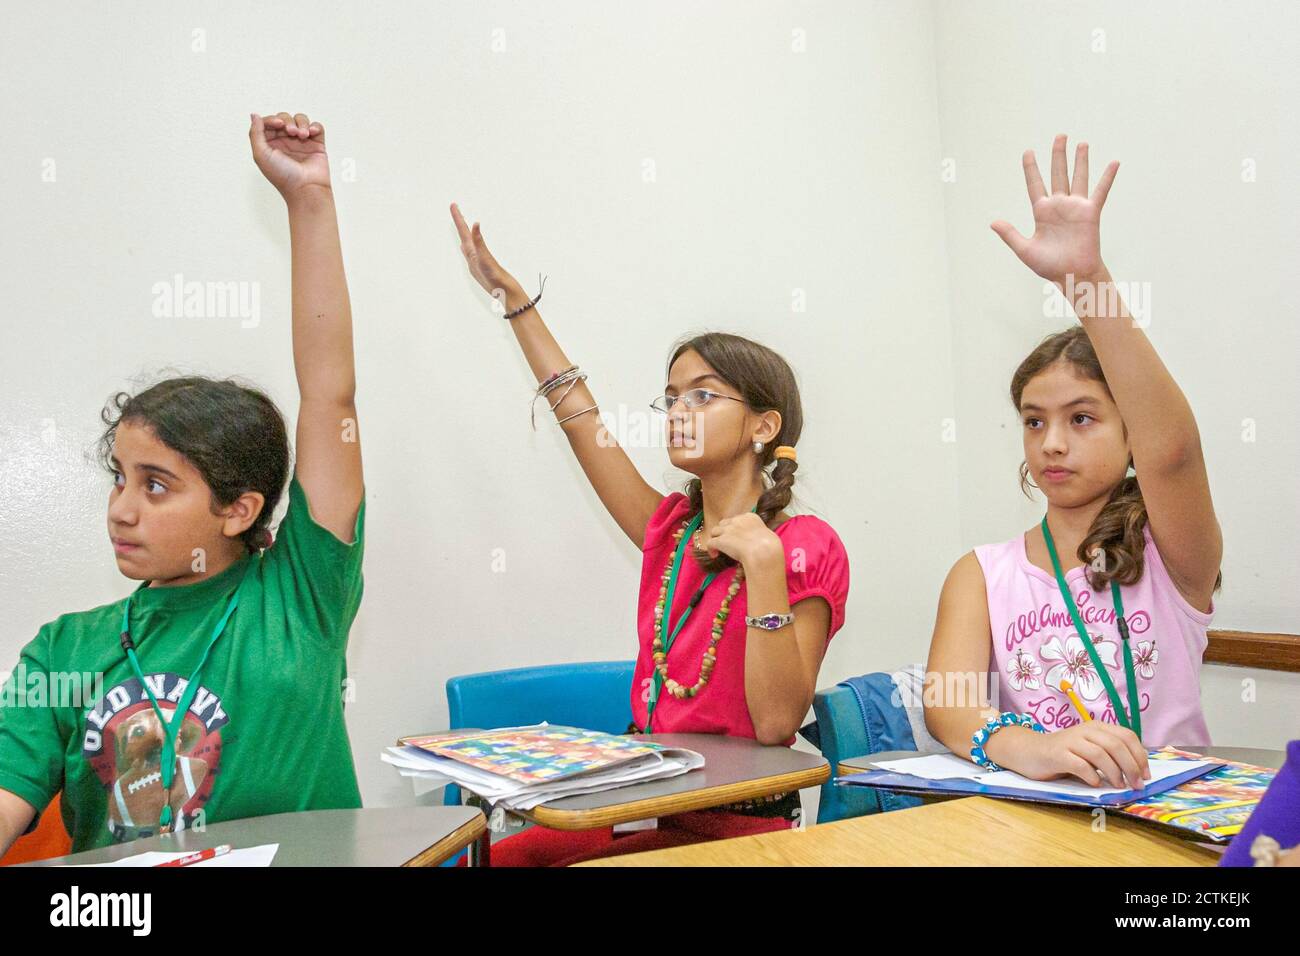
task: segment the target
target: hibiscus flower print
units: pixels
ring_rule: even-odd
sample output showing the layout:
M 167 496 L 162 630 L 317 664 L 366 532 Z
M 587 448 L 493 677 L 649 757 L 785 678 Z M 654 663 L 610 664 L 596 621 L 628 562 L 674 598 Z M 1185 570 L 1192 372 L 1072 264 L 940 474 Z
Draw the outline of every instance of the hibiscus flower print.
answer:
M 1150 641 L 1142 641 L 1137 643 L 1137 651 L 1134 662 L 1137 673 L 1147 680 L 1154 678 L 1155 666 L 1158 662 L 1159 656 L 1154 639 Z
M 1040 678 L 1042 671 L 1041 665 L 1031 657 L 1025 654 L 1022 647 L 1016 651 L 1015 656 L 1007 663 L 1008 680 L 1012 688 L 1016 691 L 1020 691 L 1026 688 L 1033 690 L 1041 689 L 1042 684 Z
M 1081 639 L 1076 635 L 1070 635 L 1063 644 L 1059 636 L 1054 635 L 1039 648 L 1039 655 L 1045 662 L 1055 662 L 1046 675 L 1047 684 L 1054 689 L 1059 689 L 1062 680 L 1068 680 L 1083 699 L 1091 701 L 1100 698 L 1104 693 L 1104 686 Z M 1090 632 L 1089 636 L 1103 665 L 1109 669 L 1117 666 L 1118 647 L 1115 642 L 1098 637 Z

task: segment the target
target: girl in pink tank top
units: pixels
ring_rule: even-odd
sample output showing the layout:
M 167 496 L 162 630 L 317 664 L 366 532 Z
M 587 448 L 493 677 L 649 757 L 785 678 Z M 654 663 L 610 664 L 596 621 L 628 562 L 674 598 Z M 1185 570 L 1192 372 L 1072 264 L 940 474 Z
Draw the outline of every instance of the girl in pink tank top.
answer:
M 1089 196 L 1087 144 L 1077 147 L 1072 183 L 1067 175 L 1065 136 L 1054 142 L 1049 194 L 1031 152 L 1023 163 L 1036 229 L 1029 239 L 1003 221 L 992 226 L 1031 270 L 1054 283 L 1073 307 L 1082 324 L 1045 338 L 1016 369 L 1009 389 L 1023 427 L 1022 489 L 1038 488 L 1048 500 L 1042 523 L 1003 543 L 980 546 L 957 562 L 944 585 L 928 667 L 943 692 L 927 694 L 926 719 L 931 732 L 954 751 L 988 767 L 1006 767 L 1038 780 L 1071 775 L 1093 786 L 1140 786 L 1149 775 L 1146 750 L 1170 744 L 1197 747 L 1211 743 L 1200 701 L 1199 674 L 1219 580 L 1222 540 L 1212 503 L 1195 419 L 1181 391 L 1120 296 L 1100 255 L 1098 218 L 1119 164 L 1110 164 Z M 955 691 L 963 674 L 989 693 L 989 701 L 966 699 Z
M 1007 542 L 974 548 L 985 581 L 998 697 L 994 704 L 999 711 L 1027 712 L 1049 731 L 1075 726 L 1083 720 L 1059 685 L 1067 680 L 1092 719 L 1118 724 L 1116 711 L 1067 610 L 1054 575 L 1028 562 L 1023 534 Z M 1212 612 L 1198 611 L 1179 593 L 1162 562 L 1148 526 L 1143 528 L 1145 573 L 1134 585 L 1121 585 L 1140 704 L 1142 740 L 1146 746 L 1208 746 L 1211 741 L 1201 708 L 1199 674 Z M 1108 591 L 1095 592 L 1086 580 L 1084 565 L 1067 572 L 1065 578 L 1096 650 L 1110 674 L 1121 702 L 1128 702 L 1128 687 L 1116 617 Z

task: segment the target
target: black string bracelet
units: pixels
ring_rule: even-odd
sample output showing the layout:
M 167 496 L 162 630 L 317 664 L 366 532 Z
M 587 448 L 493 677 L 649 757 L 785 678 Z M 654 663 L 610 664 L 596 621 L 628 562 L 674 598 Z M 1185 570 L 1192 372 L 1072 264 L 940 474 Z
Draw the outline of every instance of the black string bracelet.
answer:
M 516 309 L 506 313 L 503 317 L 508 320 L 513 318 L 521 314 L 534 307 L 541 299 L 546 277 L 539 274 L 540 289 L 536 296 L 526 304 Z

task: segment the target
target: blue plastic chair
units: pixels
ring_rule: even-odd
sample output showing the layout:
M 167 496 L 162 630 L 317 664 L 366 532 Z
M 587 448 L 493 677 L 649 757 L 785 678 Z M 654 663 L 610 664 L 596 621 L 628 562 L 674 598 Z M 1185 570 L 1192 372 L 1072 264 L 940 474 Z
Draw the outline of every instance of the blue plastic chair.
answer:
M 847 685 L 838 686 L 816 692 L 813 703 L 817 739 L 812 740 L 830 764 L 831 778 L 820 786 L 817 819 L 818 824 L 880 812 L 881 807 L 876 791 L 861 787 L 842 787 L 835 784 L 841 759 L 864 755 L 869 752 L 869 744 L 856 699 Z M 803 732 L 806 737 L 812 737 L 806 727 Z
M 871 788 L 837 786 L 838 766 L 841 760 L 880 752 L 918 749 L 906 709 L 902 704 L 892 674 L 874 672 L 816 692 L 813 705 L 815 721 L 800 730 L 801 734 L 818 748 L 830 763 L 831 778 L 821 786 L 817 822 L 822 823 L 919 805 L 919 798 Z
M 632 721 L 630 696 L 635 661 L 613 661 L 548 665 L 463 675 L 448 679 L 446 686 L 450 729 L 512 727 L 546 722 L 617 734 L 624 733 Z M 445 788 L 444 805 L 458 805 L 461 801 L 460 787 L 449 785 Z M 459 854 L 443 865 L 456 865 Z

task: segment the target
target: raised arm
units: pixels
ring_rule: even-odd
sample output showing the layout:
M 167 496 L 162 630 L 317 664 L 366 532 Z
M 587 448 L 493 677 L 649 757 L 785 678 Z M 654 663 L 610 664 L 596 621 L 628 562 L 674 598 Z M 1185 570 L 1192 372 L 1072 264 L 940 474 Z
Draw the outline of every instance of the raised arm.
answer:
M 991 226 L 1029 268 L 1071 294 L 1071 303 L 1091 341 L 1125 426 L 1152 533 L 1168 570 L 1183 596 L 1197 608 L 1208 609 L 1222 560 L 1222 537 L 1212 502 L 1198 428 L 1189 403 L 1143 331 L 1133 321 L 1100 254 L 1099 217 L 1119 164 L 1109 163 L 1090 196 L 1087 143 L 1077 146 L 1072 181 L 1067 178 L 1066 137 L 1060 134 L 1053 143 L 1050 196 L 1045 189 L 1032 150 L 1023 154 L 1024 172 L 1034 215 L 1035 233 L 1028 239 L 1003 220 Z
M 582 380 L 571 387 L 565 385 L 541 400 L 553 406 L 556 420 L 569 419 L 560 425 L 593 489 L 623 532 L 641 549 L 646 526 L 663 497 L 643 479 L 628 456 L 602 424 L 591 392 Z M 497 262 L 485 244 L 478 222 L 470 229 L 456 204 L 451 204 L 451 212 L 469 270 L 477 282 L 510 312 L 532 301 L 519 283 Z M 568 369 L 571 363 L 548 329 L 535 306 L 509 320 L 531 370 L 539 384 L 555 373 Z
M 363 489 L 362 464 L 355 403 L 355 380 L 350 303 L 345 276 L 322 125 L 303 114 L 280 113 L 272 117 L 251 116 L 250 138 L 254 162 L 285 200 L 289 220 L 292 266 L 292 333 L 294 364 L 301 399 L 296 431 L 295 472 L 307 496 L 313 518 L 346 544 L 351 542 Z

